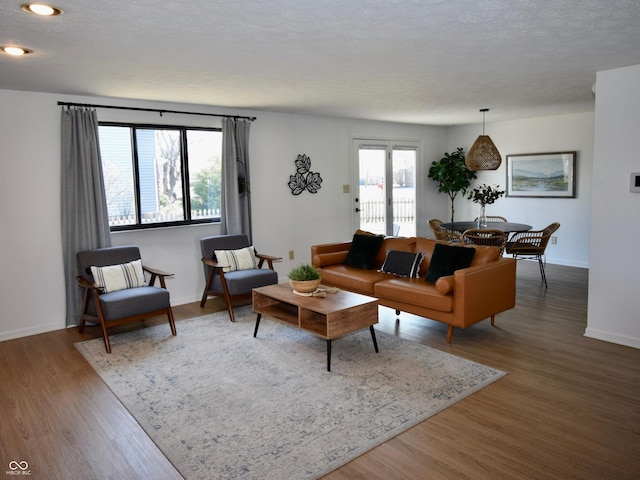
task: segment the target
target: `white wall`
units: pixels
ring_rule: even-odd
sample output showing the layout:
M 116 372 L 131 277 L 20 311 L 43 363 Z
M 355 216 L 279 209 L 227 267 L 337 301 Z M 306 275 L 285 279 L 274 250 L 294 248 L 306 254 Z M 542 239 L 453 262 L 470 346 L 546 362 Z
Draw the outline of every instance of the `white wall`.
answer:
M 423 141 L 423 163 L 429 164 L 440 157 L 446 148 L 446 128 L 319 117 L 219 109 L 208 107 L 57 95 L 0 90 L 0 203 L 2 207 L 2 229 L 0 255 L 0 340 L 4 340 L 64 328 L 64 299 L 60 211 L 60 112 L 57 100 L 205 112 L 253 115 L 259 117 L 251 126 L 250 148 L 254 229 L 254 243 L 261 252 L 281 256 L 286 260 L 275 265 L 282 280 L 293 265 L 310 259 L 310 245 L 350 238 L 353 232 L 351 194 L 342 194 L 342 185 L 351 183 L 350 139 L 354 136 L 396 138 Z M 204 285 L 198 241 L 201 237 L 219 233 L 216 225 L 193 226 L 117 233 L 112 235 L 113 245 L 135 244 L 140 246 L 145 263 L 176 273 L 168 282 L 173 305 L 199 300 Z M 219 126 L 219 118 L 165 114 L 162 118 L 155 113 L 98 109 L 99 120 Z M 297 155 L 303 153 L 311 157 L 313 171 L 319 172 L 324 180 L 318 193 L 293 196 L 287 185 Z M 420 218 L 432 218 L 447 200 L 428 188 L 423 194 L 424 204 L 419 205 Z M 295 260 L 288 261 L 288 250 L 295 250 Z M 426 234 L 426 220 L 419 233 Z
M 588 324 L 585 335 L 591 337 L 625 345 L 640 348 L 640 260 L 638 245 L 640 234 L 640 193 L 630 193 L 630 172 L 640 172 L 640 158 L 638 147 L 638 136 L 640 121 L 640 96 L 637 89 L 640 84 L 640 65 L 601 72 L 597 74 L 595 154 L 594 159 L 591 246 L 589 281 Z
M 496 171 L 479 171 L 473 185 L 483 183 L 500 186 L 504 190 L 506 186 L 506 155 L 514 154 L 568 151 L 577 151 L 576 199 L 568 199 L 503 197 L 487 207 L 487 215 L 501 215 L 514 222 L 529 224 L 535 229 L 541 229 L 555 221 L 559 221 L 562 227 L 553 235 L 557 236 L 557 245 L 549 244 L 546 251 L 547 263 L 581 267 L 589 267 L 589 242 L 591 223 L 591 213 L 594 119 L 594 112 L 580 114 L 564 115 L 485 124 L 485 133 L 491 137 L 502 156 L 502 164 Z M 482 131 L 482 124 L 452 127 L 449 132 L 448 151 L 453 151 L 458 147 L 463 147 L 466 153 Z M 474 219 L 479 213 L 480 207 L 459 194 L 455 204 L 456 220 Z

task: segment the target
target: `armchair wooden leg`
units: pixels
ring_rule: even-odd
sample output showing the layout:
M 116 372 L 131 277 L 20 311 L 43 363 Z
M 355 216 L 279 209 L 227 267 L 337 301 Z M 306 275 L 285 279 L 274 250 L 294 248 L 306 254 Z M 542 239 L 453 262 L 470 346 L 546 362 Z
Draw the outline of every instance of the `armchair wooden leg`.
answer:
M 211 288 L 211 285 L 213 281 L 214 270 L 215 269 L 211 268 L 207 277 L 205 286 L 200 304 L 200 308 L 204 307 L 206 301 L 208 297 L 208 292 Z
M 107 353 L 111 353 L 111 349 L 108 331 L 102 308 L 101 302 L 100 301 L 98 292 L 94 289 L 94 299 L 96 307 L 97 313 L 103 336 L 105 347 Z
M 495 320 L 495 315 L 492 315 L 491 318 L 491 325 L 494 326 Z
M 200 307 L 203 308 L 208 297 L 207 292 L 207 290 L 206 287 L 202 297 L 200 304 Z
M 230 318 L 231 323 L 232 322 L 235 322 L 235 318 L 233 306 L 232 302 L 230 298 L 227 298 L 227 305 Z
M 111 349 L 109 337 L 106 325 L 106 323 L 102 317 L 100 319 L 100 323 L 102 331 L 106 352 L 110 354 L 111 353 Z
M 86 321 L 85 316 L 88 310 L 88 306 L 90 298 L 90 293 L 88 289 L 85 289 L 82 312 L 79 327 L 79 333 L 83 333 Z
M 453 331 L 454 328 L 453 325 L 448 325 L 447 336 L 447 343 L 451 343 Z
M 235 317 L 234 313 L 232 300 L 227 286 L 226 280 L 223 274 L 221 274 L 221 281 L 223 293 L 227 306 L 231 322 L 235 322 Z
M 167 310 L 167 314 L 171 330 L 173 336 L 176 336 L 177 334 L 174 317 L 172 311 L 171 307 L 170 306 Z

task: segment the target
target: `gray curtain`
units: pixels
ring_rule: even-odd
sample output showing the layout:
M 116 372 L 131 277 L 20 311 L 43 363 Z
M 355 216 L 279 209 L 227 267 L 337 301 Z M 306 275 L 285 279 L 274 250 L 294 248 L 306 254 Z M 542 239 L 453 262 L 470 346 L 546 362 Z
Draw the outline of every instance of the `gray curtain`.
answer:
M 245 234 L 252 242 L 251 217 L 249 156 L 248 152 L 249 142 L 250 121 L 232 118 L 224 118 L 222 122 L 223 137 L 222 156 L 222 166 L 223 174 L 221 207 L 221 234 Z
M 99 146 L 97 113 L 92 108 L 63 108 L 61 114 L 61 223 L 66 292 L 66 326 L 78 325 L 82 304 L 82 291 L 78 286 L 75 278 L 77 274 L 75 256 L 78 251 L 111 246 L 106 197 Z

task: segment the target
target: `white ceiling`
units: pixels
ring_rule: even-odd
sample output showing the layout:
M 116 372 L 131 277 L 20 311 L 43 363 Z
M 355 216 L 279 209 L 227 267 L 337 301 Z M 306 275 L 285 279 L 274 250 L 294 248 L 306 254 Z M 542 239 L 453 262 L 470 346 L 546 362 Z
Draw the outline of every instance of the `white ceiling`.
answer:
M 487 122 L 594 110 L 593 86 L 598 71 L 640 63 L 640 0 L 162 0 L 131 0 L 124 2 L 97 0 L 54 0 L 65 14 L 47 19 L 22 12 L 20 0 L 4 0 L 0 6 L 0 45 L 20 45 L 34 50 L 32 54 L 17 58 L 0 55 L 0 89 L 152 100 L 273 111 L 443 125 L 482 122 L 481 108 L 490 108 Z

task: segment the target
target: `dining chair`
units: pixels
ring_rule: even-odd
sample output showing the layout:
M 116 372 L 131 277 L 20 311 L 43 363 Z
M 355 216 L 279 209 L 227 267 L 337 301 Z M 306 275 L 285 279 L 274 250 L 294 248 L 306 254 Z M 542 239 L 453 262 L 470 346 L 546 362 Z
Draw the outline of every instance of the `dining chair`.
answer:
M 508 222 L 508 221 L 505 217 L 499 216 L 486 216 L 487 222 L 489 223 Z M 479 217 L 477 217 L 473 220 L 476 222 L 478 221 Z
M 500 256 L 502 256 L 508 239 L 508 234 L 500 230 L 490 229 L 470 229 L 463 232 L 462 237 L 463 243 L 470 243 L 478 245 L 492 246 L 496 246 L 500 248 Z
M 543 258 L 549 241 L 553 233 L 560 227 L 560 223 L 555 222 L 541 230 L 530 230 L 525 232 L 515 233 L 506 244 L 506 253 L 511 255 L 515 258 L 532 258 L 538 261 L 542 279 L 547 289 L 547 283 Z
M 449 243 L 462 243 L 462 233 L 452 230 L 448 230 L 441 227 L 443 222 L 436 218 L 433 219 L 429 220 L 429 224 L 437 240 L 441 240 L 445 241 Z

